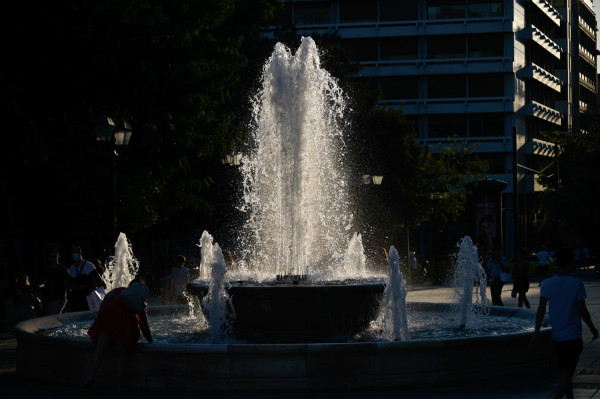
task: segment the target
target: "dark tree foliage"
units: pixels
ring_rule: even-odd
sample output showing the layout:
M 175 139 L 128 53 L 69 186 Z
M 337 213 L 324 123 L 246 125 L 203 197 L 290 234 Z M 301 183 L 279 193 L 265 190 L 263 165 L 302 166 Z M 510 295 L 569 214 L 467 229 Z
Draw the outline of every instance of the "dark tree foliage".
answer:
M 600 195 L 600 133 L 600 126 L 596 125 L 588 134 L 573 134 L 561 132 L 546 133 L 546 140 L 559 145 L 560 149 L 558 159 L 547 164 L 543 174 L 539 178 L 539 182 L 545 187 L 544 196 L 544 205 L 554 223 L 553 228 L 556 232 L 559 245 L 574 245 L 574 242 L 565 242 L 565 240 L 583 240 L 596 247 L 600 244 L 600 203 L 598 199 Z
M 3 14 L 1 25 L 2 46 L 6 57 L 0 68 L 0 97 L 3 120 L 11 125 L 3 134 L 0 180 L 0 222 L 5 236 L 22 236 L 28 232 L 49 235 L 63 231 L 79 239 L 91 239 L 103 234 L 112 234 L 112 212 L 113 190 L 113 147 L 95 141 L 94 123 L 101 114 L 127 119 L 133 125 L 134 133 L 128 148 L 117 148 L 116 166 L 119 230 L 137 231 L 160 222 L 177 219 L 188 220 L 195 215 L 210 215 L 214 212 L 219 172 L 216 167 L 221 154 L 232 148 L 241 140 L 240 117 L 236 113 L 256 71 L 249 66 L 259 41 L 259 27 L 275 8 L 269 1 L 202 0 L 193 1 L 109 0 L 99 1 L 18 2 Z
M 473 147 L 467 147 L 458 143 L 426 149 L 418 144 L 415 128 L 405 117 L 399 109 L 374 108 L 366 114 L 362 126 L 365 130 L 361 136 L 366 138 L 361 158 L 364 172 L 383 176 L 382 184 L 378 187 L 371 185 L 363 187 L 362 210 L 366 218 L 363 222 L 367 236 L 371 235 L 374 242 L 397 244 L 407 230 L 419 226 L 421 222 L 432 221 L 445 224 L 455 222 L 463 214 L 467 199 L 467 185 L 474 180 L 482 177 L 488 166 L 473 154 Z

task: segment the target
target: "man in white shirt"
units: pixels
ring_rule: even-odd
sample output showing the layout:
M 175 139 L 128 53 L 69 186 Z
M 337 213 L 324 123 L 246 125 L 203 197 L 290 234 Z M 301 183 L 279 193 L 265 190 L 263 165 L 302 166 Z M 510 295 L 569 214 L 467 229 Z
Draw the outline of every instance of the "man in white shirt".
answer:
M 545 280 L 548 276 L 550 255 L 543 245 L 541 250 L 537 252 L 538 261 L 538 265 L 537 272 L 539 282 L 538 286 L 540 286 L 543 280 Z
M 585 303 L 586 294 L 583 281 L 568 274 L 573 267 L 574 253 L 569 248 L 557 251 L 556 258 L 559 268 L 556 275 L 543 281 L 541 287 L 539 304 L 536 316 L 535 332 L 530 344 L 534 344 L 538 336 L 546 311 L 546 307 L 549 303 L 549 312 L 552 329 L 552 337 L 556 350 L 560 372 L 558 384 L 555 398 L 562 398 L 564 394 L 569 398 L 573 398 L 572 378 L 580 355 L 583 349 L 582 330 L 582 320 L 587 324 L 595 340 L 598 336 L 598 331 L 595 327 Z
M 94 266 L 91 262 L 87 261 L 82 258 L 82 249 L 78 246 L 73 246 L 71 251 L 73 264 L 68 268 L 69 284 L 69 289 L 67 303 L 67 308 L 69 312 L 86 311 L 90 310 L 87 301 L 87 297 L 95 288 L 100 287 L 103 283 L 102 279 Z
M 188 302 L 186 291 L 188 283 L 191 277 L 189 269 L 185 267 L 186 257 L 182 255 L 177 255 L 175 259 L 175 264 L 170 273 L 169 297 L 170 303 L 187 304 Z

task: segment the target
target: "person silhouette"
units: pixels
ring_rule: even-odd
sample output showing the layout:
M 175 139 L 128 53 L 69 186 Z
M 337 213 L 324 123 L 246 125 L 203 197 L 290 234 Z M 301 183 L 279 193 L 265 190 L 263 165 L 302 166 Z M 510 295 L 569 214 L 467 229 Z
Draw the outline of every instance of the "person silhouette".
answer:
M 120 390 L 123 386 L 124 381 L 126 357 L 128 352 L 135 346 L 139 339 L 141 331 L 148 343 L 153 343 L 153 339 L 148 322 L 146 310 L 149 291 L 144 279 L 136 278 L 131 281 L 127 287 L 119 287 L 112 290 L 106 295 L 102 302 L 97 316 L 88 333 L 96 347 L 89 374 L 84 382 L 83 387 L 89 387 L 94 384 L 96 374 L 110 348 L 114 346 L 117 356 L 116 368 L 117 374 L 117 389 Z
M 574 267 L 574 252 L 570 249 L 562 249 L 556 252 L 556 260 L 558 264 L 557 274 L 543 281 L 541 285 L 539 303 L 536 315 L 535 330 L 529 346 L 536 344 L 548 304 L 552 329 L 552 338 L 556 351 L 560 373 L 555 398 L 562 398 L 564 394 L 569 398 L 574 398 L 572 380 L 578 360 L 583 348 L 582 329 L 582 320 L 588 326 L 595 340 L 598 336 L 598 331 L 593 323 L 585 302 L 586 293 L 583 281 L 569 274 Z

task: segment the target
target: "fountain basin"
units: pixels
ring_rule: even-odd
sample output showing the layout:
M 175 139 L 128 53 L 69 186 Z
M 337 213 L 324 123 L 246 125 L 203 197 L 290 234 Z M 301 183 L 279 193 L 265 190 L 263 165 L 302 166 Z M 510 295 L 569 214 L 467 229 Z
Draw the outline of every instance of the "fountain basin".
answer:
M 352 281 L 307 284 L 301 281 L 295 283 L 265 283 L 231 282 L 226 290 L 235 311 L 235 317 L 230 320 L 235 337 L 255 343 L 264 342 L 318 342 L 345 341 L 368 328 L 370 324 L 378 315 L 386 283 L 382 280 L 362 282 Z M 208 282 L 195 281 L 187 285 L 187 292 L 202 299 L 208 292 Z
M 418 341 L 384 342 L 265 344 L 138 344 L 131 354 L 127 368 L 130 387 L 138 389 L 235 392 L 254 391 L 298 391 L 372 389 L 391 389 L 405 387 L 460 385 L 461 383 L 527 379 L 540 374 L 549 375 L 555 368 L 554 352 L 550 336 L 551 328 L 542 328 L 539 346 L 533 351 L 526 350 L 532 332 L 511 333 L 469 338 Z M 72 385 L 77 381 L 83 381 L 93 355 L 94 347 L 91 341 L 42 335 L 38 331 L 74 322 L 93 319 L 92 312 L 77 312 L 28 320 L 16 325 L 17 351 L 17 374 L 27 379 L 42 380 L 56 384 Z M 535 311 L 515 308 L 492 307 L 490 314 L 529 319 L 534 326 Z M 100 371 L 97 386 L 111 388 L 114 384 L 114 368 L 109 358 Z M 149 308 L 150 316 L 188 310 L 171 306 Z M 433 309 L 439 304 L 429 304 Z

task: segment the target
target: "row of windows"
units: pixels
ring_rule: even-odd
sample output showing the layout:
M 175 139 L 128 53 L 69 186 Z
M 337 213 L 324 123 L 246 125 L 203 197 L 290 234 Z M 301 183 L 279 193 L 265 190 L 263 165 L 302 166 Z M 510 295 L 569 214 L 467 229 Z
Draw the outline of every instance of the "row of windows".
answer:
M 536 81 L 532 81 L 527 94 L 528 100 L 531 100 L 551 108 L 555 108 L 555 102 L 558 98 L 559 94 L 545 85 L 540 83 Z
M 344 39 L 343 41 L 355 61 L 393 61 L 427 59 L 456 59 L 490 57 L 504 57 L 504 36 L 500 33 L 457 35 L 431 36 L 425 38 L 409 37 L 374 38 L 356 39 Z
M 428 122 L 428 138 L 434 138 L 461 137 L 499 137 L 504 136 L 504 114 L 484 113 L 485 114 L 441 115 L 432 115 L 427 118 Z
M 444 19 L 452 19 L 502 17 L 504 13 L 503 0 L 422 0 L 427 5 L 423 8 L 425 15 L 419 15 L 419 0 L 345 0 L 333 3 L 325 1 L 286 3 L 279 13 L 277 22 L 281 24 L 308 25 L 315 25 L 337 23 L 361 23 L 403 21 L 426 19 L 433 20 Z
M 367 85 L 372 88 L 381 90 L 383 100 L 407 100 L 428 99 L 469 98 L 504 97 L 504 77 L 500 72 L 474 75 L 433 75 L 419 78 L 412 76 L 390 77 L 383 77 L 372 79 L 360 79 L 362 84 Z

